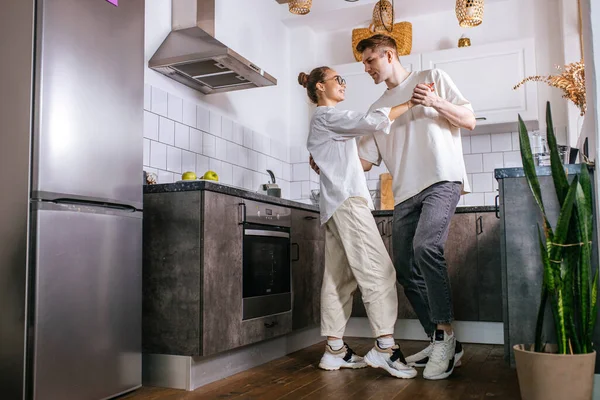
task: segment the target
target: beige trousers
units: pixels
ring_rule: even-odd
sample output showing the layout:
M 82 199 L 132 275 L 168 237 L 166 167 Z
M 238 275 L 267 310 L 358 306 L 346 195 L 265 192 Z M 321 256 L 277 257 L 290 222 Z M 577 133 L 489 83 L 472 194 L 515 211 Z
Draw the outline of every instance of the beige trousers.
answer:
M 359 286 L 374 337 L 392 334 L 397 317 L 398 302 L 396 288 L 396 273 L 391 260 L 379 233 L 374 219 L 365 199 L 358 197 L 351 197 L 340 206 L 326 224 L 325 267 L 321 297 L 321 335 L 341 338 L 344 334 L 347 322 L 351 314 L 354 293 Z

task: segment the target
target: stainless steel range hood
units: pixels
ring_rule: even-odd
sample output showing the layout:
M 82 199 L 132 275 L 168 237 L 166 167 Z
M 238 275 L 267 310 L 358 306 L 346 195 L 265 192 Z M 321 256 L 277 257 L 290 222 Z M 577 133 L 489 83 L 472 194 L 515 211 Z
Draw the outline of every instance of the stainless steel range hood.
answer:
M 177 81 L 206 94 L 217 93 L 260 87 L 276 85 L 278 81 L 272 76 L 219 41 L 214 37 L 215 29 L 215 0 L 172 0 L 172 30 L 153 56 L 149 62 L 149 67 Z

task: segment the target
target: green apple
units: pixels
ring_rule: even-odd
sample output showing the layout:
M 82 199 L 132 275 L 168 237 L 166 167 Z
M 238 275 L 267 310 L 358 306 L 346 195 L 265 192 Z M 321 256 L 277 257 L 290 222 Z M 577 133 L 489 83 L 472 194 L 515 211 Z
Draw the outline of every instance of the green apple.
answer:
M 196 180 L 197 178 L 197 176 L 195 172 L 189 171 L 187 171 L 182 174 L 182 180 Z
M 209 180 L 218 181 L 218 176 L 216 172 L 209 170 L 203 175 L 202 179 Z

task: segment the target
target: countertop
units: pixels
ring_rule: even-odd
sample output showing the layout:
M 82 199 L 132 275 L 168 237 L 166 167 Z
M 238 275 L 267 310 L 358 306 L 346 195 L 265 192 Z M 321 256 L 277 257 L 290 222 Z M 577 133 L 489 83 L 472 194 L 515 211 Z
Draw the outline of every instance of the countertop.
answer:
M 517 168 L 503 168 L 495 169 L 495 179 L 516 178 L 525 177 L 524 170 L 521 166 Z M 551 170 L 550 166 L 537 166 L 536 169 L 536 174 L 539 176 L 551 176 Z M 568 174 L 575 174 L 579 172 L 583 164 L 567 164 L 563 166 L 568 172 Z
M 162 193 L 192 191 L 205 190 L 229 195 L 251 200 L 298 209 L 309 211 L 319 212 L 319 207 L 315 205 L 269 196 L 252 191 L 228 185 L 221 184 L 210 181 L 194 181 L 190 182 L 182 182 L 167 184 L 144 185 L 144 194 Z M 493 212 L 497 209 L 493 206 L 458 206 L 455 213 Z M 374 210 L 373 215 L 377 217 L 382 216 L 393 216 L 393 210 Z

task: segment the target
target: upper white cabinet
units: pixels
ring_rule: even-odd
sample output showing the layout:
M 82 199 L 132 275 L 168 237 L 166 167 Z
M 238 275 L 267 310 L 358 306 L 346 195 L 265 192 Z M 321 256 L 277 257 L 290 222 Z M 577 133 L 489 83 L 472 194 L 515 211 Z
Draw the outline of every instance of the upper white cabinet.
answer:
M 535 85 L 526 85 L 515 91 L 513 87 L 525 77 L 536 74 L 534 44 L 533 40 L 520 40 L 472 47 L 451 49 L 422 54 L 422 69 L 429 69 L 438 68 L 447 72 L 463 95 L 471 102 L 475 111 L 479 126 L 502 123 L 513 123 L 517 121 L 519 113 L 525 121 L 538 120 L 537 90 Z
M 464 48 L 457 48 L 400 57 L 402 65 L 410 71 L 438 68 L 447 72 L 463 95 L 472 103 L 478 120 L 478 131 L 487 126 L 499 124 L 516 123 L 519 113 L 525 121 L 538 121 L 537 85 L 527 84 L 515 91 L 513 87 L 524 78 L 536 74 L 534 40 L 518 40 Z M 335 66 L 335 70 L 347 80 L 346 100 L 340 104 L 340 108 L 366 112 L 373 102 L 378 99 L 386 88 L 384 82 L 376 86 L 368 74 L 364 72 L 363 63 L 356 62 Z
M 364 71 L 364 65 L 360 62 L 354 62 L 333 67 L 339 74 L 345 78 L 347 83 L 345 99 L 339 106 L 342 109 L 362 112 L 366 112 L 370 107 L 383 93 L 387 88 L 384 82 L 375 85 L 371 76 Z M 421 69 L 421 56 L 417 54 L 399 57 L 402 65 L 410 71 Z

